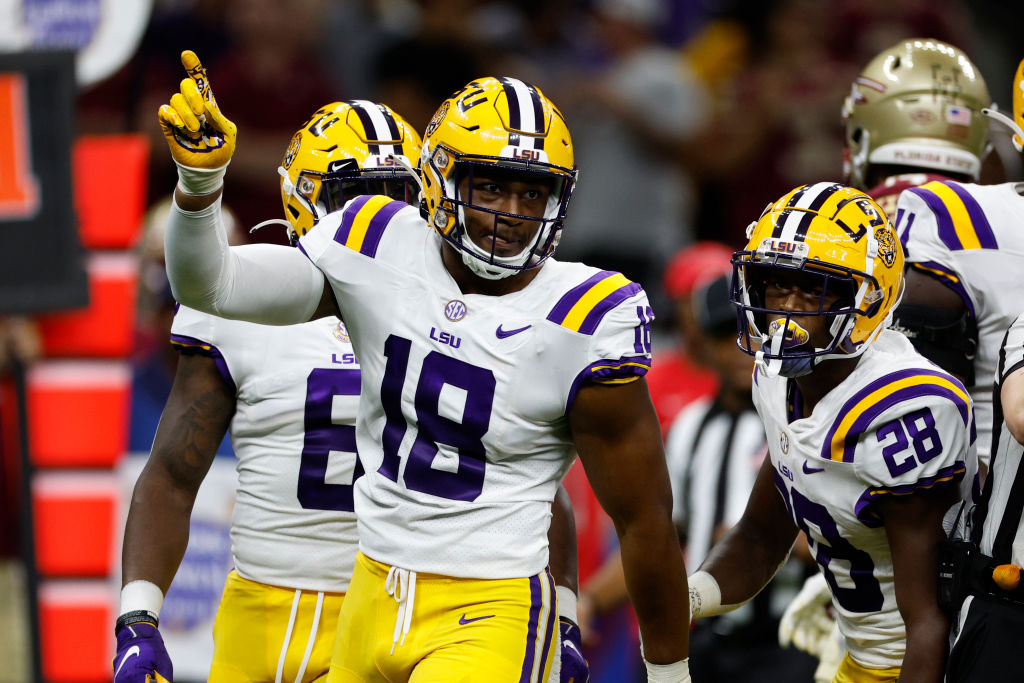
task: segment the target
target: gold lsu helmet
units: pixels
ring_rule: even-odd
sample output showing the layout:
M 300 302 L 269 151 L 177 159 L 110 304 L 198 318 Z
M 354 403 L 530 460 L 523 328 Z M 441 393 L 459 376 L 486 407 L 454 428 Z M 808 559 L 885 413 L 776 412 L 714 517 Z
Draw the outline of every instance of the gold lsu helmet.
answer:
M 748 226 L 746 249 L 734 253 L 731 298 L 738 310 L 740 333 L 737 345 L 759 361 L 768 373 L 794 377 L 810 372 L 817 363 L 828 358 L 848 358 L 861 354 L 891 322 L 892 313 L 902 295 L 904 256 L 895 228 L 875 201 L 861 191 L 836 183 L 819 183 L 798 187 L 767 207 L 757 221 Z M 807 274 L 818 302 L 817 310 L 795 312 L 767 307 L 765 290 L 775 268 Z M 810 339 L 794 318 L 823 315 L 828 321 L 831 340 L 820 349 L 805 345 Z M 766 318 L 769 313 L 779 317 L 769 324 Z M 831 305 L 825 305 L 834 296 L 839 296 Z
M 553 253 L 558 243 L 566 212 L 577 177 L 571 138 L 562 114 L 536 86 L 511 77 L 485 77 L 473 81 L 444 101 L 431 120 L 424 134 L 421 163 L 424 216 L 437 232 L 460 252 L 464 263 L 476 274 L 487 279 L 500 279 L 536 266 Z M 474 174 L 492 177 L 496 174 L 539 180 L 549 185 L 550 193 L 543 217 L 512 214 L 473 204 L 472 190 Z M 465 232 L 465 208 L 492 214 L 496 231 L 502 217 L 541 223 L 536 236 L 522 252 L 513 256 L 501 256 L 476 245 Z M 459 183 L 469 177 L 469 196 L 460 196 Z
M 364 100 L 351 100 L 332 103 L 318 109 L 292 137 L 278 171 L 281 178 L 281 193 L 286 216 L 290 225 L 289 234 L 293 241 L 307 232 L 325 215 L 340 208 L 353 197 L 366 194 L 384 194 L 411 204 L 415 201 L 417 188 L 413 167 L 417 160 L 422 142 L 414 128 L 386 105 Z
M 1012 91 L 1012 119 L 993 107 L 982 110 L 984 114 L 1007 126 L 1012 132 L 1012 143 L 1018 152 L 1024 152 L 1024 59 L 1022 59 L 1015 72 Z
M 842 109 L 846 143 L 844 171 L 848 184 L 867 190 L 868 170 L 871 163 L 925 168 L 955 173 L 977 181 L 983 159 L 989 148 L 987 118 L 980 112 L 991 103 L 985 80 L 970 59 L 958 48 L 934 39 L 915 38 L 902 41 L 877 55 L 854 81 Z

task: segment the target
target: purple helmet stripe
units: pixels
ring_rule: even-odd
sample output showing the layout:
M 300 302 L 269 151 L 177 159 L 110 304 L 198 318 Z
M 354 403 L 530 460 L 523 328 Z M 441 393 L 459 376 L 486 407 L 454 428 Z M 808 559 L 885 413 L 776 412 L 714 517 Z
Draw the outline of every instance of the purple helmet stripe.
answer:
M 172 334 L 170 336 L 170 343 L 181 350 L 188 350 L 210 358 L 214 361 L 217 370 L 233 394 L 237 393 L 237 386 L 231 374 L 225 358 L 216 346 L 202 340 L 184 335 Z
M 922 199 L 935 215 L 938 229 L 938 235 L 942 242 L 951 250 L 957 251 L 965 249 L 955 230 L 952 218 L 947 207 L 940 197 L 931 191 L 921 187 L 915 187 L 908 190 Z
M 380 145 L 375 142 L 384 139 L 382 131 L 378 131 L 370 114 L 367 110 L 363 101 L 355 100 L 348 102 L 356 113 L 362 124 L 368 144 L 368 150 L 371 155 L 380 155 Z
M 529 578 L 531 601 L 528 626 L 525 643 L 525 652 L 520 683 L 531 683 L 535 657 L 535 650 L 539 616 L 543 601 L 539 576 L 535 575 Z
M 971 225 L 982 249 L 997 249 L 998 245 L 995 236 L 983 210 L 976 200 L 967 190 L 957 183 L 948 183 L 947 186 L 951 188 L 962 201 L 970 219 Z
M 939 372 L 920 369 L 907 369 L 888 374 L 868 384 L 852 396 L 844 405 L 837 415 L 825 438 L 820 454 L 823 459 L 831 459 L 832 443 L 846 417 L 867 397 L 873 393 L 901 380 L 912 379 L 920 380 L 918 383 L 897 389 L 868 406 L 859 414 L 843 436 L 842 462 L 853 462 L 856 445 L 863 431 L 881 414 L 898 403 L 923 396 L 937 396 L 947 398 L 957 406 L 965 426 L 969 423 L 969 410 L 967 402 L 959 395 L 947 387 L 925 380 L 929 377 L 955 382 L 950 376 Z
M 885 488 L 872 488 L 865 491 L 860 497 L 855 505 L 855 514 L 860 521 L 870 528 L 880 528 L 884 521 L 871 510 L 873 504 L 885 496 L 896 496 L 913 494 L 917 491 L 930 488 L 942 483 L 961 480 L 966 475 L 966 467 L 963 461 L 956 461 L 955 463 L 942 469 L 934 476 L 922 478 L 914 483 Z

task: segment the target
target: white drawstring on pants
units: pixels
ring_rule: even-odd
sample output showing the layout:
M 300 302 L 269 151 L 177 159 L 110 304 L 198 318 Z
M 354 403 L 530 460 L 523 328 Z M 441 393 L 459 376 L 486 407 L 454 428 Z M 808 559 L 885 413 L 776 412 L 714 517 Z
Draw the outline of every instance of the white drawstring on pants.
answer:
M 389 654 L 393 654 L 396 644 L 402 646 L 411 626 L 415 594 L 416 572 L 392 566 L 389 570 L 385 584 L 385 591 L 398 602 L 398 608 L 394 630 L 392 646 Z
M 302 590 L 295 590 L 291 611 L 279 658 L 275 679 L 275 683 L 282 683 L 288 648 L 292 637 L 302 593 Z M 312 653 L 318 628 L 325 596 L 323 592 L 318 592 L 312 623 L 305 651 L 296 676 L 295 683 L 300 683 L 303 677 Z

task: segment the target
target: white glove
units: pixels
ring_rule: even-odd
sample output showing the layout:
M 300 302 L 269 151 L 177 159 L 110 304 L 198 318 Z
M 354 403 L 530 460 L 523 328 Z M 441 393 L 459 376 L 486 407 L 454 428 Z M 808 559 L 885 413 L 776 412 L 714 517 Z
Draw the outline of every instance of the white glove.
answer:
M 821 658 L 828 641 L 833 640 L 833 632 L 836 627 L 836 623 L 829 610 L 831 603 L 831 592 L 823 574 L 818 573 L 806 580 L 803 587 L 787 608 L 780 621 L 779 628 L 779 642 L 782 647 L 789 647 L 791 643 L 796 648 Z
M 830 637 L 826 638 L 821 644 L 820 660 L 814 674 L 815 683 L 831 683 L 835 677 L 845 656 L 845 649 L 842 644 L 842 638 L 838 629 L 838 623 L 834 623 Z

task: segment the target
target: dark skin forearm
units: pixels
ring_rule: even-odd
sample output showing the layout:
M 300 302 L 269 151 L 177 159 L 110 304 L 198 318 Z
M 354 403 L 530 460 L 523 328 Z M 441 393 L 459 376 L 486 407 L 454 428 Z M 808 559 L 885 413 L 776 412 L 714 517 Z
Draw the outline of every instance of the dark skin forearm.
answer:
M 672 663 L 688 657 L 688 593 L 684 563 L 671 516 L 671 495 L 659 424 L 643 379 L 620 385 L 583 385 L 569 414 L 574 441 L 594 493 L 614 523 L 619 539 L 627 588 L 638 618 L 646 660 L 658 664 Z
M 879 503 L 893 560 L 896 600 L 907 631 L 906 649 L 900 679 L 901 683 L 941 683 L 948 653 L 948 621 L 937 605 L 937 563 L 938 545 L 943 536 L 942 521 L 945 511 L 959 499 L 956 484 L 946 484 L 936 490 L 918 492 L 909 496 L 891 496 Z
M 179 358 L 177 373 L 157 430 L 150 456 L 135 486 L 125 528 L 122 555 L 122 584 L 139 579 L 154 582 L 165 594 L 184 555 L 188 540 L 190 516 L 197 492 L 213 460 L 234 413 L 235 398 L 218 372 L 212 359 L 196 355 L 184 355 Z
M 774 470 L 770 458 L 766 457 L 760 469 L 743 516 L 713 547 L 700 569 L 711 574 L 720 586 L 722 604 L 742 603 L 754 597 L 771 579 L 785 560 L 797 536 L 798 532 L 774 483 Z
M 560 484 L 552 505 L 552 518 L 548 533 L 549 553 L 549 567 L 556 585 L 566 587 L 578 594 L 578 562 L 576 530 L 573 506 L 567 490 Z

